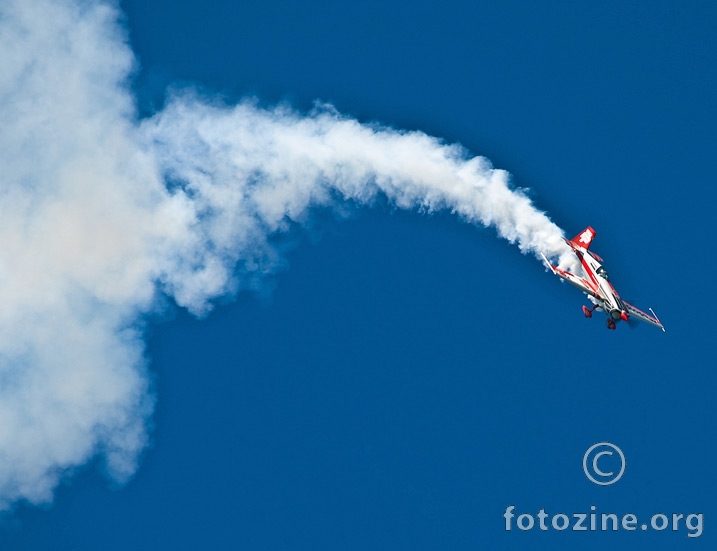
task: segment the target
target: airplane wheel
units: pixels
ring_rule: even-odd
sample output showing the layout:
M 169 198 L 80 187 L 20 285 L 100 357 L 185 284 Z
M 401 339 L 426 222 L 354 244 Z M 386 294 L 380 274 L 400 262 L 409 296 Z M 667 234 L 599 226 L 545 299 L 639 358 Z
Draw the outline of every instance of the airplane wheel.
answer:
M 609 319 L 607 321 L 607 325 L 608 329 L 613 330 L 617 329 L 616 328 L 616 325 L 614 321 L 615 320 Z
M 592 316 L 592 310 L 587 307 L 583 305 L 582 308 L 583 313 L 586 318 L 591 318 Z

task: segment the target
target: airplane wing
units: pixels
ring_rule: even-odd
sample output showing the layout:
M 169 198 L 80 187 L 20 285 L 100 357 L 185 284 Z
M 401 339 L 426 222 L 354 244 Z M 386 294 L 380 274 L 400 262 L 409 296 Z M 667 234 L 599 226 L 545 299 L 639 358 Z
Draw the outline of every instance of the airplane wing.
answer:
M 574 274 L 551 264 L 542 252 L 541 255 L 547 267 L 556 275 L 562 279 L 575 286 L 587 294 L 600 299 L 598 288 L 591 282 Z
M 664 332 L 665 330 L 664 326 L 661 323 L 652 310 L 651 311 L 653 315 L 648 314 L 633 306 L 623 300 L 623 303 L 629 315 L 631 316 L 658 327 Z

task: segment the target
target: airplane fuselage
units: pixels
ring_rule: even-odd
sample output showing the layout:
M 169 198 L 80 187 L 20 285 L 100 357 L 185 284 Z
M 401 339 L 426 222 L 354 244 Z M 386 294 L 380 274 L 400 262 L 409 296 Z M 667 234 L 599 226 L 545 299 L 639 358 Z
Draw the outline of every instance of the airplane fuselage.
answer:
M 582 251 L 574 247 L 574 250 L 590 283 L 594 286 L 596 293 L 591 297 L 594 304 L 598 305 L 602 309 L 611 317 L 615 320 L 626 319 L 627 315 L 626 309 L 618 294 L 610 282 L 608 274 L 604 267 L 597 257 L 586 250 Z

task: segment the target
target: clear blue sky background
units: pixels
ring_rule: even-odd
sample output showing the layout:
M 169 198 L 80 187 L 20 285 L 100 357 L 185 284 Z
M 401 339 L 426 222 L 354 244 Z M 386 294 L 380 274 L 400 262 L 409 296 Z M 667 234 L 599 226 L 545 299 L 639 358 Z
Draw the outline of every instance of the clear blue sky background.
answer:
M 152 443 L 134 480 L 114 489 L 94 464 L 62 484 L 51 508 L 21 507 L 2 523 L 1 549 L 296 549 L 325 550 L 408 549 L 715 549 L 715 455 L 714 262 L 717 10 L 712 2 L 577 3 L 373 1 L 122 1 L 131 40 L 141 64 L 135 85 L 142 114 L 160 109 L 168 85 L 192 83 L 234 101 L 251 94 L 268 106 L 283 100 L 304 111 L 318 98 L 361 120 L 426 131 L 462 145 L 512 173 L 517 186 L 530 187 L 533 200 L 572 236 L 589 224 L 599 232 L 593 248 L 604 257 L 618 291 L 638 307 L 654 306 L 668 332 L 645 326 L 607 331 L 601 315 L 587 321 L 580 311 L 583 297 L 489 230 L 468 226 L 446 214 L 429 217 L 377 207 L 341 223 L 324 216 L 287 252 L 288 268 L 268 281 L 263 296 L 244 294 L 200 322 L 183 312 L 150 327 L 148 348 L 157 396 Z M 642 520 L 655 513 L 704 513 L 703 537 L 688 540 L 687 531 L 591 533 L 504 530 L 503 511 L 510 504 L 520 512 L 597 512 L 634 513 Z M 623 480 L 610 487 L 596 487 L 582 474 L 581 457 L 589 446 L 606 439 L 624 450 L 628 464 Z

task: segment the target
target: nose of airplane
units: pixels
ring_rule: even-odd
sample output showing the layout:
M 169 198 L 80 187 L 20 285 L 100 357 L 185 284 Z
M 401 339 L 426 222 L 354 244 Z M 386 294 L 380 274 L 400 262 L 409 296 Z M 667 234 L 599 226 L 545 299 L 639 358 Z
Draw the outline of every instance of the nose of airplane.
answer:
M 627 312 L 623 311 L 622 311 L 620 316 L 622 320 L 627 322 L 628 320 L 628 316 Z

